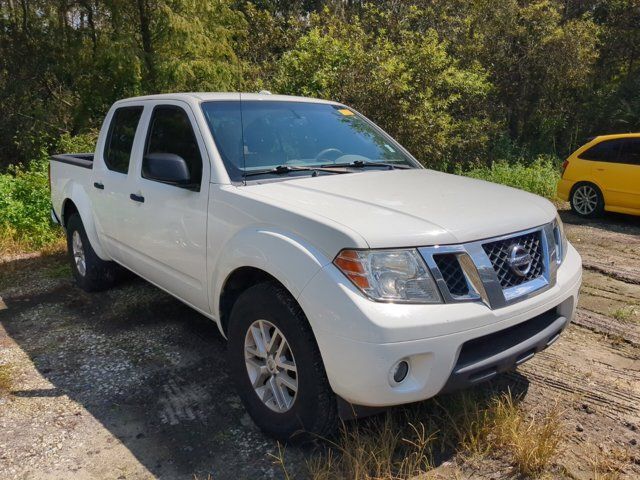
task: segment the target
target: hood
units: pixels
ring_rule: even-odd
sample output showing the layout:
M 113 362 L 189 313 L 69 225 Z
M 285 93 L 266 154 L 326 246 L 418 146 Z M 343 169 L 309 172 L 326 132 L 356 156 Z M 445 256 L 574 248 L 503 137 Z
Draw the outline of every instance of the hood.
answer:
M 362 236 L 371 248 L 384 248 L 441 245 L 467 242 L 506 234 L 542 225 L 555 219 L 556 209 L 550 202 L 538 196 L 516 189 L 484 181 L 423 169 L 370 171 L 347 174 L 327 175 L 245 186 L 248 192 L 263 197 L 278 205 L 292 205 L 313 215 L 321 216 L 348 227 Z

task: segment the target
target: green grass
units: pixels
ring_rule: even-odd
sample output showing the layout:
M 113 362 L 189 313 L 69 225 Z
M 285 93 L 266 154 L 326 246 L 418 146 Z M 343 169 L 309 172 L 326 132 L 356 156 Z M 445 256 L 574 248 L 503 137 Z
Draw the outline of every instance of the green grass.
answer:
M 457 171 L 456 173 L 474 178 L 501 184 L 524 190 L 551 199 L 556 199 L 556 187 L 557 183 L 560 178 L 560 172 L 553 159 L 549 157 L 540 157 L 530 163 L 526 163 L 523 161 L 510 162 L 504 161 L 498 161 L 487 167 L 480 167 L 465 171 Z
M 632 306 L 621 307 L 616 309 L 611 312 L 611 316 L 615 319 L 619 321 L 626 322 L 632 321 L 636 319 L 640 310 L 638 307 Z

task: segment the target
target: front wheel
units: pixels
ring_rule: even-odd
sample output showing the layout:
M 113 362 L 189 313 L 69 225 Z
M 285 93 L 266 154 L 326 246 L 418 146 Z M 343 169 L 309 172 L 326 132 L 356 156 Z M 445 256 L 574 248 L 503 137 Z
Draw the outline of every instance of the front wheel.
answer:
M 67 248 L 72 271 L 76 282 L 79 287 L 88 292 L 104 290 L 112 286 L 116 281 L 121 270 L 119 266 L 113 262 L 103 260 L 99 258 L 91 246 L 81 219 L 78 214 L 72 214 L 66 224 L 67 242 Z
M 604 210 L 604 199 L 600 191 L 595 185 L 588 183 L 580 183 L 575 186 L 570 197 L 570 202 L 573 212 L 583 217 L 595 217 L 601 215 Z
M 238 392 L 248 412 L 255 422 L 266 434 L 283 441 L 293 440 L 302 442 L 330 435 L 338 425 L 338 418 L 336 398 L 330 388 L 316 342 L 306 317 L 297 303 L 283 287 L 270 282 L 265 282 L 252 287 L 241 294 L 232 309 L 228 332 L 228 359 Z

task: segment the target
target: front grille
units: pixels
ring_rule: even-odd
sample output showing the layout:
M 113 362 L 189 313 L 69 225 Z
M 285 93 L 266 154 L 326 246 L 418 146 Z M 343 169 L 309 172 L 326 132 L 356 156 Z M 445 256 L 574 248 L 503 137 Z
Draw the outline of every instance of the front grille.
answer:
M 500 240 L 483 244 L 483 249 L 488 256 L 497 275 L 500 283 L 503 289 L 517 286 L 540 277 L 543 273 L 544 269 L 543 249 L 541 239 L 541 232 L 537 231 L 528 234 Z M 514 272 L 511 267 L 509 261 L 511 250 L 514 245 L 518 245 L 522 247 L 531 255 L 532 259 L 531 267 L 526 275 L 522 276 Z
M 433 258 L 452 296 L 464 296 L 469 294 L 469 288 L 465 277 L 463 271 L 455 254 L 440 254 L 432 256 Z

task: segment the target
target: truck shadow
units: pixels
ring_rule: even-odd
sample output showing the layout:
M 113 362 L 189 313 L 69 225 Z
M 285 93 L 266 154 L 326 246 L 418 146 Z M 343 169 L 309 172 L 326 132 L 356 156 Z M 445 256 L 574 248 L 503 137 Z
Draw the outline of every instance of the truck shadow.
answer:
M 76 288 L 67 277 L 64 256 L 59 254 L 48 257 L 23 259 L 3 264 L 0 276 L 0 293 L 7 308 L 0 309 L 0 323 L 9 337 L 29 358 L 34 368 L 27 376 L 42 376 L 52 388 L 29 389 L 15 383 L 11 393 L 17 401 L 33 401 L 37 406 L 38 398 L 67 396 L 82 407 L 107 430 L 82 439 L 87 452 L 79 455 L 77 449 L 70 450 L 78 469 L 89 467 L 101 450 L 106 455 L 105 437 L 113 436 L 127 448 L 146 470 L 158 478 L 207 478 L 208 474 L 217 479 L 284 477 L 272 456 L 278 452 L 278 445 L 260 433 L 246 414 L 227 374 L 224 340 L 213 323 L 158 289 L 136 277 L 107 292 L 87 294 Z M 522 375 L 512 373 L 479 390 L 478 403 L 487 402 L 502 392 L 510 390 L 517 399 L 526 394 L 529 382 Z M 289 446 L 286 452 L 286 467 L 291 478 L 301 478 L 306 470 L 305 461 L 319 450 Z M 416 410 L 427 415 L 436 411 L 434 400 L 417 405 L 392 409 L 390 415 Z M 434 460 L 437 466 L 455 454 L 454 447 L 442 449 Z M 116 469 L 124 459 L 112 458 L 109 463 Z M 36 414 L 46 418 L 51 412 L 41 411 Z M 451 397 L 443 397 L 440 401 L 448 402 Z

